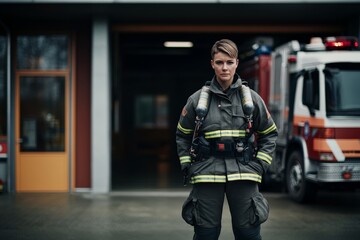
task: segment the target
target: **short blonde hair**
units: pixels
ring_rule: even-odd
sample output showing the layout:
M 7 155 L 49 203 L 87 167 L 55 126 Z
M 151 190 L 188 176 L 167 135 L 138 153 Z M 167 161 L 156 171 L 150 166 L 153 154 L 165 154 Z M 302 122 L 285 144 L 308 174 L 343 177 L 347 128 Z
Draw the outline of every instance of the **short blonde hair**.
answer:
M 232 41 L 228 39 L 221 39 L 214 44 L 211 50 L 211 58 L 214 59 L 214 55 L 217 53 L 221 52 L 227 54 L 229 57 L 234 58 L 238 58 L 238 50 L 236 44 Z

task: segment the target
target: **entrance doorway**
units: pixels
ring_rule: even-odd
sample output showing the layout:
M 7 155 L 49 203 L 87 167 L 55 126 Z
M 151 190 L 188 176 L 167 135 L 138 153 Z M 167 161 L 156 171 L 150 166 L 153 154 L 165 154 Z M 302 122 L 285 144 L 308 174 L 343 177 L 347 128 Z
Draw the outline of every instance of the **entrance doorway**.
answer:
M 16 93 L 15 97 L 16 121 L 15 131 L 16 141 L 16 188 L 17 192 L 56 191 L 65 192 L 69 190 L 69 123 L 69 69 L 68 58 L 69 54 L 68 39 L 67 35 L 57 35 L 55 36 L 18 36 L 16 46 Z
M 156 189 L 181 188 L 183 183 L 179 162 L 176 149 L 175 134 L 178 120 L 182 109 L 191 94 L 202 87 L 204 83 L 212 78 L 213 74 L 210 63 L 210 50 L 213 43 L 219 38 L 219 34 L 182 34 L 156 33 L 152 34 L 146 33 L 115 33 L 114 41 L 115 49 L 114 57 L 113 90 L 113 130 L 112 153 L 112 190 L 133 189 Z M 166 48 L 163 43 L 170 40 L 189 41 L 194 43 L 193 48 Z

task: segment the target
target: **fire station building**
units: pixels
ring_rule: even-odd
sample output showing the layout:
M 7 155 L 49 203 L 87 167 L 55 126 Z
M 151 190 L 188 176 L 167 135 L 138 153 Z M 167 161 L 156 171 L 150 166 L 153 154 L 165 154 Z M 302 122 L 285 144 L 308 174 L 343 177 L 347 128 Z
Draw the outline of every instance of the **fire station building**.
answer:
M 230 38 L 238 44 L 240 52 L 246 52 L 251 44 L 262 39 L 271 47 L 295 39 L 305 42 L 314 36 L 320 37 L 343 35 L 360 37 L 360 0 L 317 0 L 313 1 L 293 0 L 153 0 L 0 0 L 0 191 L 17 192 L 75 192 L 86 191 L 103 193 L 127 189 L 165 189 L 182 187 L 180 168 L 176 152 L 175 135 L 177 120 L 188 96 L 213 77 L 213 72 L 210 66 L 210 50 L 213 43 L 222 38 Z

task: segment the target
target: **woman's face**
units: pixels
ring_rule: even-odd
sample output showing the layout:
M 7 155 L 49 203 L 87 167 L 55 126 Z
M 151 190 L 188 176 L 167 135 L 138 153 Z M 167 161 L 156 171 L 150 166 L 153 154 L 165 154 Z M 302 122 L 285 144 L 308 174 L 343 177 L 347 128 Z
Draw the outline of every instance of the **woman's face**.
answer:
M 217 52 L 219 53 L 216 53 L 211 61 L 212 68 L 214 69 L 216 77 L 220 84 L 224 84 L 228 86 L 230 86 L 233 80 L 234 74 L 235 76 L 236 69 L 238 65 L 238 59 L 229 57 L 227 54 L 221 52 Z

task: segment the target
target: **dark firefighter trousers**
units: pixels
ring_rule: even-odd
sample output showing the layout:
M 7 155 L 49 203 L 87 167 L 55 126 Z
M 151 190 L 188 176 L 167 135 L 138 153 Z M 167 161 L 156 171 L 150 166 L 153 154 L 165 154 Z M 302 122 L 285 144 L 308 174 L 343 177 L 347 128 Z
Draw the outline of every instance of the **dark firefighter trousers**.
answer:
M 193 240 L 217 240 L 219 237 L 221 229 L 221 222 L 224 199 L 225 194 L 228 202 L 232 220 L 232 227 L 235 240 L 261 240 L 260 229 L 260 224 L 256 224 L 251 223 L 251 196 L 253 196 L 259 192 L 257 183 L 250 181 L 230 181 L 232 182 L 220 183 L 197 183 L 193 185 L 192 193 L 197 199 L 197 207 L 199 218 L 194 227 L 194 236 Z

